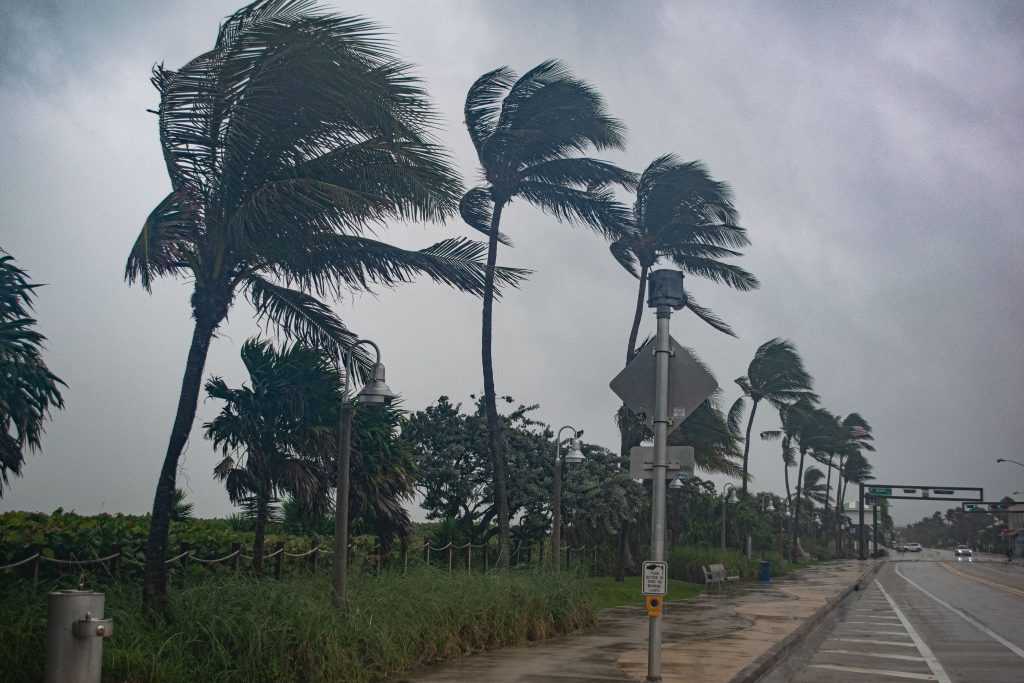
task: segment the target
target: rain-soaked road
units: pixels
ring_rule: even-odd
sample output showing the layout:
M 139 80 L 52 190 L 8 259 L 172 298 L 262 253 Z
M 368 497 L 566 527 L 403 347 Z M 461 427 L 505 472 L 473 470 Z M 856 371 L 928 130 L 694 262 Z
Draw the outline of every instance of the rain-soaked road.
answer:
M 951 550 L 925 550 L 919 553 L 908 553 L 886 564 L 855 596 L 844 603 L 791 658 L 764 679 L 765 683 L 849 683 L 881 683 L 912 680 L 951 682 L 1019 683 L 1024 680 L 1024 565 L 1007 565 L 1002 557 L 981 554 L 975 562 L 958 561 Z

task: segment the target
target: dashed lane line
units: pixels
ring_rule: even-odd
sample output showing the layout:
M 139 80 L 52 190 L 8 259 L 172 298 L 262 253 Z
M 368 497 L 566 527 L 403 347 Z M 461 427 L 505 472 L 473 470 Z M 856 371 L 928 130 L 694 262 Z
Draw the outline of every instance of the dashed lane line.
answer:
M 908 583 L 933 600 L 942 605 L 1005 646 L 1018 656 L 1024 659 L 1024 649 L 1020 648 L 960 610 L 954 607 L 925 589 L 904 575 L 897 564 L 895 568 L 896 573 Z
M 874 582 L 893 610 L 911 637 L 913 643 L 924 658 L 927 665 L 934 675 L 936 680 L 942 683 L 951 683 L 951 680 L 929 647 L 921 638 L 903 613 L 885 590 L 876 578 Z
M 841 654 L 846 654 L 855 655 L 859 657 L 873 657 L 909 661 L 925 662 L 924 658 L 919 656 L 882 653 L 875 653 L 851 650 L 831 649 L 826 649 L 821 652 Z
M 943 568 L 953 574 L 1006 592 L 1022 597 L 1024 597 L 1024 591 L 1013 588 L 1000 583 L 985 579 L 965 572 L 955 568 L 945 563 L 939 563 Z
M 824 664 L 813 664 L 809 667 L 846 672 L 857 673 L 875 676 L 882 676 L 911 679 L 933 681 L 938 680 L 935 676 L 928 674 L 922 674 L 898 671 L 892 671 L 866 668 Z
M 852 642 L 868 644 L 885 645 L 890 645 L 902 647 L 915 647 L 915 643 L 908 643 L 885 641 L 870 639 L 849 638 L 837 637 L 829 639 L 844 642 Z

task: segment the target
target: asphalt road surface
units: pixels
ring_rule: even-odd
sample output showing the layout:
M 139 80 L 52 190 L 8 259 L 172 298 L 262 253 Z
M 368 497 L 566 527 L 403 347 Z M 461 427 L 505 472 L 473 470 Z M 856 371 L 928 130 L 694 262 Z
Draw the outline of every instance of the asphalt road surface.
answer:
M 973 562 L 955 558 L 952 550 L 926 549 L 918 553 L 907 553 L 884 564 L 880 571 L 839 607 L 795 653 L 763 679 L 763 683 L 885 683 L 911 680 L 974 683 L 1021 683 L 1024 679 L 1024 564 L 1006 564 L 1004 556 L 978 555 Z

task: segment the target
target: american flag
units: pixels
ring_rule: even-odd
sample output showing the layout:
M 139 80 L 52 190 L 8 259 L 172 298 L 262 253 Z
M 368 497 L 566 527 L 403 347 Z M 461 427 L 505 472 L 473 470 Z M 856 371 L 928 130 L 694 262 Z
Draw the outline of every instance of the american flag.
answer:
M 870 436 L 870 432 L 861 426 L 854 426 L 850 428 L 850 435 L 854 438 L 860 439 Z

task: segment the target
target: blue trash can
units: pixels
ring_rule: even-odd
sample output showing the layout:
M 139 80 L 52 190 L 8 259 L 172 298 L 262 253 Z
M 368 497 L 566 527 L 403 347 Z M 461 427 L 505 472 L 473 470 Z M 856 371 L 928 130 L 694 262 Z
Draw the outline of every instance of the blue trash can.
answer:
M 760 564 L 759 580 L 763 582 L 770 582 L 770 577 L 771 573 L 770 568 L 770 561 L 763 560 Z

